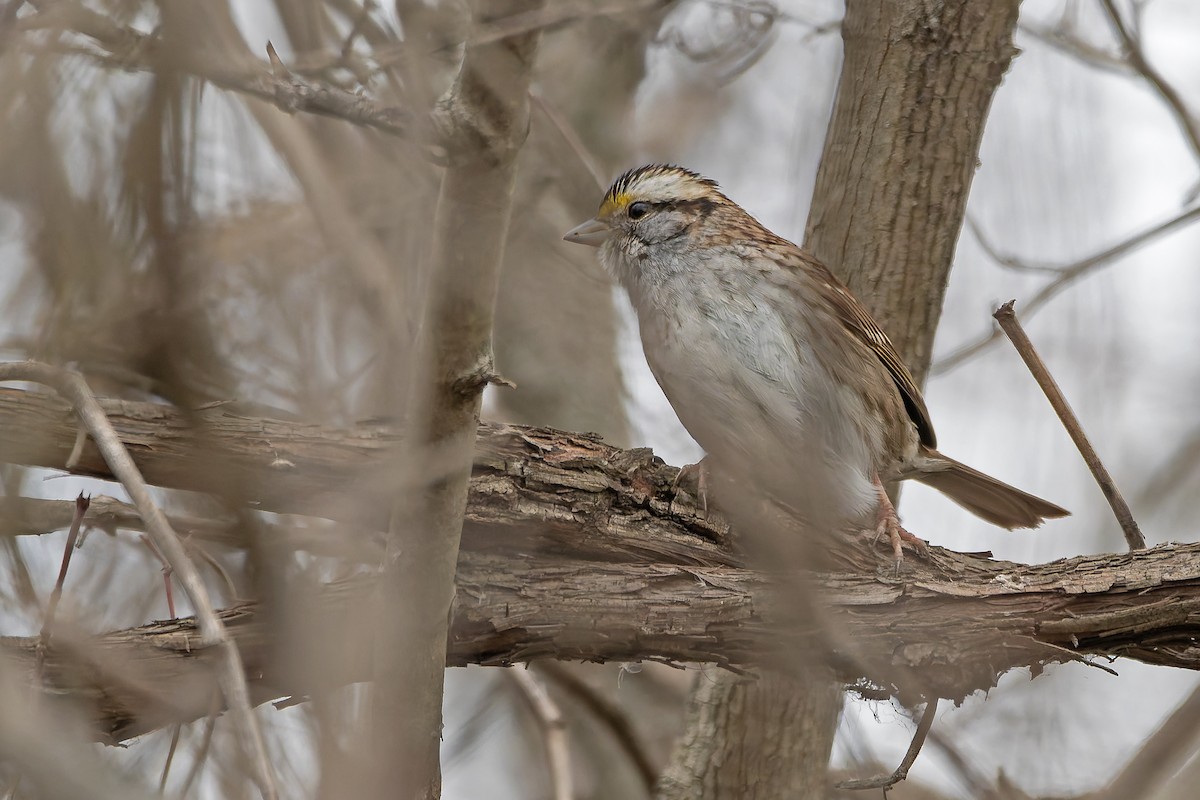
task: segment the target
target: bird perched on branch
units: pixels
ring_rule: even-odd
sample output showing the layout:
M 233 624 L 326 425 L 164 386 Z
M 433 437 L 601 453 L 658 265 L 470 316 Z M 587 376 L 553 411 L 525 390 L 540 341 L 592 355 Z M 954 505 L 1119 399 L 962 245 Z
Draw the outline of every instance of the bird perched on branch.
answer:
M 831 518 L 887 534 L 897 561 L 902 561 L 902 544 L 924 545 L 902 528 L 882 483 L 911 477 L 937 489 L 979 517 L 1007 529 L 1037 527 L 1044 519 L 1067 516 L 1066 510 L 977 471 L 938 452 L 933 428 L 919 388 L 885 333 L 830 270 L 799 247 L 769 231 L 704 177 L 678 166 L 652 165 L 630 170 L 615 181 L 602 200 L 597 216 L 565 234 L 564 240 L 598 247 L 601 261 L 627 291 L 638 318 L 647 363 L 683 425 L 719 467 L 752 471 L 751 481 L 803 512 L 823 508 L 828 514 L 811 513 L 810 520 Z

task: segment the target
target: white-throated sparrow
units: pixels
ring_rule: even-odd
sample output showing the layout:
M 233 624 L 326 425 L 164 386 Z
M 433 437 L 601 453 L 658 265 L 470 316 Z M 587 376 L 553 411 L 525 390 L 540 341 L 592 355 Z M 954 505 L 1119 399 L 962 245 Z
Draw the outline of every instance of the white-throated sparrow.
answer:
M 866 520 L 873 512 L 879 530 L 888 534 L 899 561 L 902 540 L 917 540 L 901 528 L 880 481 L 914 478 L 937 489 L 979 517 L 1008 529 L 1038 526 L 1045 519 L 1068 515 L 1064 509 L 996 480 L 939 453 L 923 395 L 887 337 L 862 306 L 825 266 L 794 244 L 774 234 L 720 192 L 714 182 L 677 166 L 649 165 L 626 172 L 607 190 L 596 217 L 565 234 L 565 240 L 599 247 L 600 259 L 627 291 L 637 313 L 644 350 L 652 371 L 684 426 L 717 464 L 753 469 L 753 480 L 798 509 L 824 508 L 810 519 Z

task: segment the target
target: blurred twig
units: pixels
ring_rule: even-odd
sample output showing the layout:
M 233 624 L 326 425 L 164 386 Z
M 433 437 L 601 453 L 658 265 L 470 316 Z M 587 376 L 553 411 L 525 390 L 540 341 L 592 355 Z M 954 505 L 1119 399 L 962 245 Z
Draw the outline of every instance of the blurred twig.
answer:
M 178 746 L 182 729 L 182 723 L 176 723 L 172 728 L 171 737 L 167 755 L 160 776 L 158 787 L 158 791 L 161 796 L 164 792 L 165 788 Z
M 1083 431 L 1079 421 L 1056 382 L 1017 319 L 1014 309 L 1015 301 L 1008 301 L 993 314 L 1001 328 L 1009 337 L 1018 353 L 1043 391 L 1057 415 L 1078 449 L 1110 505 L 1121 527 L 1130 550 L 1139 550 L 1146 548 L 1146 542 L 1128 505 L 1116 486 L 1114 481 Z
M 1117 9 L 1113 0 L 1099 0 L 1114 31 L 1121 43 L 1126 57 L 1132 69 L 1142 77 L 1162 99 L 1175 119 L 1196 161 L 1200 164 L 1200 127 L 1180 94 L 1149 61 L 1142 46 L 1141 35 L 1128 24 Z
M 1051 27 L 1032 22 L 1021 22 L 1018 27 L 1020 31 L 1061 52 L 1072 56 L 1086 63 L 1113 73 L 1127 75 L 1131 73 L 1132 68 L 1128 60 L 1101 47 L 1086 41 L 1063 27 Z
M 513 667 L 506 672 L 520 690 L 535 718 L 542 735 L 552 787 L 552 800 L 573 800 L 574 795 L 569 745 L 565 718 L 560 708 L 550 696 L 544 684 L 525 667 Z
M 854 790 L 887 789 L 906 779 L 909 771 L 919 754 L 932 725 L 938 704 L 936 698 L 928 701 L 917 725 L 915 733 L 903 758 L 894 772 L 889 775 L 866 779 L 859 779 L 839 782 L 836 788 Z
M 143 535 L 138 538 L 155 559 L 160 562 L 165 595 L 170 619 L 176 618 L 176 614 L 171 583 L 171 577 L 173 573 L 170 563 L 157 548 L 150 537 Z
M 379 106 L 369 97 L 324 84 L 304 81 L 289 73 L 281 74 L 262 63 L 250 68 L 233 66 L 190 48 L 185 53 L 171 53 L 178 57 L 178 67 L 221 88 L 249 95 L 268 102 L 289 113 L 298 111 L 336 118 L 398 137 L 415 139 L 433 144 L 454 139 L 451 132 L 440 128 L 438 118 L 418 120 L 407 109 Z M 107 55 L 117 59 L 111 65 L 138 71 L 156 71 L 159 64 L 154 52 L 164 44 L 155 36 L 115 22 L 106 16 L 70 0 L 40 3 L 44 10 L 18 23 L 21 30 L 64 29 L 88 37 Z
M 469 45 L 474 46 L 495 42 L 510 37 L 601 16 L 611 16 L 643 10 L 654 6 L 667 4 L 671 0 L 616 0 L 612 2 L 557 3 L 533 10 L 507 15 L 487 22 L 476 27 L 470 36 Z
M 471 146 L 456 129 L 455 119 L 437 111 L 422 119 L 406 109 L 380 105 L 367 96 L 324 83 L 302 80 L 289 72 L 273 69 L 270 62 L 250 68 L 238 68 L 191 49 L 177 66 L 218 87 L 259 98 L 289 113 L 302 112 L 332 117 L 402 138 L 415 139 L 440 149 L 429 154 L 434 161 L 442 162 L 447 152 Z M 157 71 L 155 49 L 163 45 L 156 36 L 119 23 L 72 0 L 42 0 L 39 13 L 19 22 L 18 30 L 67 29 L 92 39 L 113 60 L 101 62 L 128 70 Z M 497 42 L 512 36 L 536 32 L 544 28 L 596 16 L 606 16 L 635 11 L 658 4 L 661 0 L 625 0 L 598 7 L 590 5 L 549 9 L 501 17 L 479 28 L 472 38 L 472 46 Z M 345 47 L 340 55 L 310 71 L 320 71 L 347 61 Z
M 323 523 L 311 520 L 308 526 L 260 523 L 258 530 L 265 534 L 264 540 L 275 546 L 362 561 L 377 562 L 381 552 L 379 531 L 341 527 L 336 539 L 320 529 Z M 74 502 L 23 497 L 0 496 L 0 537 L 45 535 L 70 526 Z M 173 528 L 198 555 L 220 573 L 224 570 L 215 559 L 194 543 L 198 540 L 228 548 L 242 548 L 249 544 L 233 519 L 169 514 L 168 519 Z M 143 532 L 147 529 L 134 506 L 104 495 L 93 496 L 84 520 L 89 530 L 99 529 L 114 535 L 118 529 Z M 234 584 L 226 573 L 221 578 L 233 592 Z
M 466 502 L 484 388 L 500 381 L 493 364 L 492 332 L 502 264 L 509 230 L 518 157 L 529 130 L 529 92 L 539 41 L 538 32 L 521 32 L 498 41 L 468 46 L 453 86 L 436 107 L 462 135 L 457 158 L 444 172 L 432 221 L 432 247 L 416 357 L 407 365 L 393 365 L 392 381 L 409 384 L 406 454 L 413 463 L 421 463 L 426 452 L 440 451 L 448 461 L 445 475 L 431 475 L 416 486 L 401 484 L 391 507 L 380 592 L 383 608 L 406 610 L 375 641 L 374 717 L 369 738 L 374 756 L 368 783 L 379 796 L 436 794 L 441 784 L 439 755 L 446 648 Z M 476 9 L 476 24 L 508 12 L 512 17 L 540 12 L 545 0 L 513 0 Z
M 548 661 L 539 664 L 539 671 L 568 693 L 607 727 L 614 739 L 633 765 L 648 793 L 652 793 L 657 777 L 657 771 L 649 759 L 646 746 L 641 740 L 626 714 L 605 697 L 557 662 Z
M 609 180 L 600 167 L 599 162 L 588 149 L 570 122 L 546 99 L 536 92 L 531 92 L 531 97 L 535 104 L 544 114 L 578 158 L 590 175 L 598 188 L 602 191 L 606 190 Z
M 1173 452 L 1148 475 L 1143 479 L 1138 499 L 1140 504 L 1150 507 L 1157 507 L 1175 492 L 1180 492 L 1191 488 L 1193 478 L 1197 473 L 1197 467 L 1200 463 L 1200 428 L 1194 428 L 1189 434 L 1178 439 Z
M 985 252 L 994 253 L 1002 265 L 1023 271 L 1054 272 L 1057 276 L 1041 287 L 1023 306 L 1026 318 L 1031 317 L 1051 300 L 1073 283 L 1098 268 L 1200 218 L 1200 206 L 1192 206 L 1166 220 L 1133 235 L 1117 244 L 1070 264 L 1059 267 L 1032 264 L 1009 256 L 1001 256 L 981 237 Z M 1000 339 L 1001 331 L 996 327 L 991 333 L 970 344 L 962 346 L 934 364 L 931 371 L 935 375 L 951 371 Z
M 39 383 L 52 387 L 72 403 L 81 423 L 88 431 L 117 479 L 121 481 L 147 525 L 152 540 L 178 574 L 199 621 L 203 642 L 219 646 L 223 656 L 220 669 L 222 688 L 236 720 L 237 728 L 254 763 L 254 779 L 263 797 L 271 800 L 277 796 L 273 773 L 259 726 L 251 705 L 242 661 L 236 645 L 214 610 L 203 582 L 180 540 L 151 496 L 146 482 L 89 388 L 80 376 L 51 366 L 34 362 L 0 364 L 0 381 L 25 381 Z
M 185 800 L 192 786 L 198 777 L 210 752 L 216 724 L 220 710 L 220 697 L 214 692 L 212 698 L 211 709 L 206 718 L 204 730 L 200 745 L 192 757 L 192 762 L 187 775 L 178 793 L 179 800 Z
M 930 729 L 928 741 L 942 753 L 969 791 L 969 796 L 978 800 L 1005 800 L 995 788 L 992 781 L 987 780 L 963 753 L 957 743 L 953 738 L 953 734 L 948 735 L 943 731 Z

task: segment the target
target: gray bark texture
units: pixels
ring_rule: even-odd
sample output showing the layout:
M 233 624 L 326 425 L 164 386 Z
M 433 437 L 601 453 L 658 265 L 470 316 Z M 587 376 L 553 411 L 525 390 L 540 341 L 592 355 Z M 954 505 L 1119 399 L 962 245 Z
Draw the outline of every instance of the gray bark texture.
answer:
M 1013 42 L 1019 4 L 1014 0 L 903 0 L 850 0 L 843 23 L 844 65 L 814 192 L 805 238 L 806 247 L 843 279 L 889 335 L 919 383 L 925 382 L 932 346 L 988 113 L 994 94 L 1017 51 Z
M 841 691 L 829 676 L 818 673 L 802 682 L 769 669 L 753 678 L 707 666 L 699 676 L 690 697 L 684 732 L 674 758 L 659 782 L 658 796 L 667 800 L 699 800 L 703 798 L 818 797 L 824 790 L 829 751 L 841 706 Z
M 495 665 L 549 658 L 598 661 L 705 662 L 746 669 L 810 645 L 811 630 L 770 601 L 769 576 L 745 568 L 719 515 L 705 515 L 671 489 L 677 472 L 645 449 L 618 450 L 586 436 L 542 429 L 486 424 L 480 427 L 465 520 L 446 663 Z M 1200 544 L 1165 545 L 1134 553 L 1089 556 L 1031 566 L 933 548 L 928 557 L 909 556 L 901 576 L 894 576 L 888 551 L 857 539 L 830 537 L 834 570 L 817 577 L 830 611 L 829 621 L 856 650 L 831 664 L 839 681 L 871 696 L 960 698 L 991 687 L 1006 670 L 1027 666 L 1035 676 L 1051 663 L 1117 657 L 1200 670 Z M 253 505 L 266 511 L 312 513 L 347 522 L 331 527 L 322 543 L 310 525 L 295 539 L 287 530 L 225 529 L 219 521 L 187 520 L 198 542 L 247 545 L 247 537 L 270 536 L 273 546 L 346 548 L 377 564 L 394 478 L 376 480 L 399 436 L 396 428 L 374 423 L 346 430 L 235 415 L 226 405 L 185 414 L 161 405 L 109 400 L 104 408 L 147 480 L 157 485 L 200 490 L 236 477 Z M 85 707 L 102 738 L 122 739 L 167 723 L 204 716 L 210 709 L 213 674 L 193 619 L 182 619 L 91 637 L 63 630 L 47 653 L 44 685 L 50 696 Z M 302 659 L 277 651 L 288 632 L 255 603 L 237 603 L 222 613 L 243 654 L 252 691 L 262 700 L 368 679 L 374 670 L 370 643 L 394 617 L 371 617 L 373 585 L 361 579 L 298 589 L 290 608 L 320 647 Z M 44 393 L 0 388 L 0 457 L 9 462 L 64 469 L 76 437 L 72 414 L 65 402 Z M 27 535 L 64 521 L 64 507 L 25 500 L 0 505 L 0 535 Z M 0 645 L 6 663 L 35 683 L 36 639 L 8 637 Z M 83 449 L 74 472 L 110 478 L 91 443 Z M 106 537 L 91 537 L 85 549 L 106 546 Z M 18 518 L 33 502 L 38 520 Z M 197 449 L 196 414 L 205 445 Z M 218 464 L 196 456 L 223 453 Z

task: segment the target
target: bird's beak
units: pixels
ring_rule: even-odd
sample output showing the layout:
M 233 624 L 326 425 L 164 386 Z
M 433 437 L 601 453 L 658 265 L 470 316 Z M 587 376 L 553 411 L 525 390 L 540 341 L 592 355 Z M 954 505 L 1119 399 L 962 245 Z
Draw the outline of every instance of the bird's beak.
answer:
M 609 226 L 602 221 L 593 218 L 572 229 L 562 237 L 566 241 L 596 247 L 601 246 L 609 234 Z

